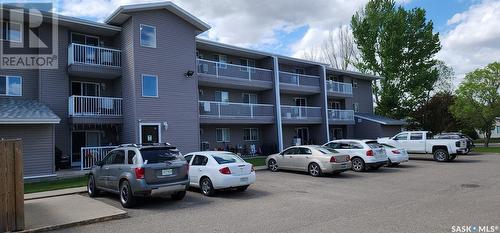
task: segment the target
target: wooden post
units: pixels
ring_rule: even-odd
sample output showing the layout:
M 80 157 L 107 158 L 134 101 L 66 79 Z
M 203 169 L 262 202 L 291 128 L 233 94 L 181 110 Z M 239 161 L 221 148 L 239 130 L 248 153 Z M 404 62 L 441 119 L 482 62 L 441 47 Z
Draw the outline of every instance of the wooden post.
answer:
M 21 140 L 18 139 L 14 140 L 0 140 L 0 232 L 9 231 L 18 231 L 24 229 L 24 190 L 23 169 L 22 146 Z

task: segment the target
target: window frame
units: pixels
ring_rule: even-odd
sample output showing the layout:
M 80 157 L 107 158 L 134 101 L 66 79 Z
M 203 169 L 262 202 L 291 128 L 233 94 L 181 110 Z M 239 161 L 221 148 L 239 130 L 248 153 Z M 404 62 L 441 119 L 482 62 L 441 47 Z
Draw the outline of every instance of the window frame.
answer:
M 219 143 L 225 143 L 230 142 L 230 128 L 216 128 L 216 141 Z M 221 139 L 220 141 L 217 135 L 218 134 L 217 131 L 218 131 L 221 130 Z M 227 129 L 227 141 L 225 141 L 225 136 L 226 134 L 224 133 Z
M 208 160 L 209 160 L 208 156 L 202 155 L 194 155 L 192 159 L 191 166 L 206 166 L 208 164 Z M 194 162 L 197 157 L 202 157 L 203 160 L 203 158 L 207 159 L 204 161 L 207 161 L 203 164 L 194 164 Z
M 215 102 L 222 103 L 230 103 L 230 95 L 229 91 L 215 91 L 214 100 Z M 227 95 L 227 101 L 222 101 L 224 100 L 223 97 L 223 93 L 226 93 Z M 220 100 L 217 99 L 218 96 L 220 96 Z M 218 94 L 219 93 L 221 94 Z
M 242 93 L 242 97 L 243 103 L 250 104 L 258 104 L 258 95 L 255 93 Z M 252 97 L 255 97 L 255 103 L 252 103 Z
M 23 96 L 23 80 L 22 76 L 12 75 L 0 75 L 0 77 L 5 77 L 6 82 L 5 83 L 5 94 L 0 93 L 0 96 L 7 96 L 18 97 Z M 12 78 L 18 78 L 20 81 L 20 88 L 19 95 L 9 94 L 9 79 L 11 79 Z
M 243 140 L 245 141 L 252 142 L 259 141 L 260 139 L 260 135 L 259 128 L 244 128 L 243 131 Z M 246 138 L 247 134 L 247 129 L 249 133 L 248 135 L 248 138 Z M 255 138 L 253 137 L 256 136 Z
M 393 139 L 397 141 L 404 140 L 409 140 L 409 133 L 400 133 L 396 135 L 396 137 L 395 135 Z M 402 135 L 406 135 L 406 138 L 404 139 L 396 139 L 400 136 Z
M 157 75 L 143 74 L 141 74 L 141 93 L 142 97 L 149 98 L 157 98 L 159 97 L 159 93 L 158 82 L 159 82 L 158 77 Z M 150 77 L 154 77 L 156 81 L 155 87 L 156 89 L 156 95 L 154 96 L 145 95 L 144 92 L 144 79 L 146 76 Z
M 217 66 L 220 69 L 227 69 L 228 60 L 228 56 L 224 54 L 216 54 L 214 55 L 218 58 L 216 58 Z M 222 56 L 225 59 L 221 59 Z M 220 61 L 223 60 L 225 61 Z
M 23 43 L 24 39 L 23 41 L 24 31 L 23 24 L 18 22 L 8 21 L 0 20 L 0 25 L 1 23 L 2 30 L 5 34 L 5 39 L 4 39 L 2 34 L 0 37 L 0 41 L 7 41 L 17 43 Z M 13 40 L 11 40 L 10 35 L 10 31 L 11 25 L 9 24 L 15 24 L 19 25 L 19 35 L 20 33 L 19 41 Z M 3 30 L 3 26 L 5 22 L 8 28 L 4 29 Z
M 140 28 L 139 32 L 140 42 L 140 46 L 142 47 L 153 48 L 157 48 L 157 28 L 155 26 L 144 24 L 140 24 L 139 28 Z M 142 28 L 144 27 L 149 27 L 154 29 L 154 45 L 145 44 L 143 43 L 142 32 Z

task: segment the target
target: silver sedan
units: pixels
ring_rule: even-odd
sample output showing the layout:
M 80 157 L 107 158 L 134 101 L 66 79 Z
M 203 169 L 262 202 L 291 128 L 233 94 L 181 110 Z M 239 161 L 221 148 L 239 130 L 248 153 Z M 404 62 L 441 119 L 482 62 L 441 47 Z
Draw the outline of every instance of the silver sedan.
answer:
M 331 173 L 338 174 L 345 171 L 350 170 L 352 166 L 349 155 L 341 153 L 333 149 L 327 147 L 311 145 L 305 146 L 294 146 L 286 149 L 280 153 L 271 155 L 266 159 L 266 163 L 269 169 L 274 172 L 278 171 L 280 169 L 286 170 L 305 171 L 311 175 L 316 177 L 326 173 Z

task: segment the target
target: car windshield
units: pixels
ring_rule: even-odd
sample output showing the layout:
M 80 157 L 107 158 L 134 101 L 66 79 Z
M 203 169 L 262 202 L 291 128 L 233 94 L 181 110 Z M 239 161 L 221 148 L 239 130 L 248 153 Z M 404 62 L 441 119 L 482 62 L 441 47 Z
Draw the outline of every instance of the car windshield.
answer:
M 365 142 L 370 148 L 375 149 L 379 148 L 382 146 L 376 141 L 367 141 Z
M 142 148 L 144 149 L 140 149 L 143 160 L 145 164 L 163 163 L 164 162 L 174 160 L 178 158 L 181 158 L 179 150 L 175 148 Z
M 313 148 L 319 151 L 324 154 L 340 153 L 334 149 L 331 148 L 326 146 L 317 146 L 319 147 L 315 147 Z
M 395 148 L 395 147 L 387 144 L 381 143 L 380 145 L 387 148 Z
M 235 163 L 239 163 L 246 162 L 238 156 L 234 154 L 228 153 L 223 153 L 219 154 L 215 154 L 211 156 L 216 160 L 218 164 L 224 164 Z

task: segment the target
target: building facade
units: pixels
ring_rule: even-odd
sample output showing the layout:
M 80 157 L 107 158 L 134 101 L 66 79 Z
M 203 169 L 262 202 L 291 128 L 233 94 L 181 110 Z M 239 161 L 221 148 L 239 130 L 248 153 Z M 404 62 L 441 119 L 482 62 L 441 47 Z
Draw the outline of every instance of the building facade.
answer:
M 103 24 L 64 16 L 58 16 L 58 51 L 59 67 L 55 69 L 2 69 L 0 73 L 0 106 L 4 112 L 12 112 L 13 106 L 36 106 L 35 110 L 44 114 L 31 114 L 17 110 L 14 114 L 0 114 L 0 138 L 24 138 L 25 174 L 27 178 L 54 175 L 54 150 L 71 156 L 71 165 L 86 168 L 115 146 L 124 143 L 144 143 L 167 142 L 174 144 L 184 153 L 201 150 L 228 150 L 243 154 L 271 154 L 293 144 L 320 144 L 336 138 L 357 138 L 389 136 L 404 123 L 393 120 L 388 124 L 373 114 L 372 82 L 380 77 L 329 68 L 324 64 L 232 46 L 202 39 L 197 36 L 210 28 L 207 24 L 170 2 L 123 6 L 114 11 Z M 26 44 L 28 31 L 32 29 L 22 23 L 20 27 L 3 27 L 8 35 L 21 35 L 17 42 L 5 36 L 2 42 L 7 49 L 14 43 Z M 35 30 L 39 38 L 49 33 L 43 25 Z M 43 153 L 43 165 L 38 164 Z

